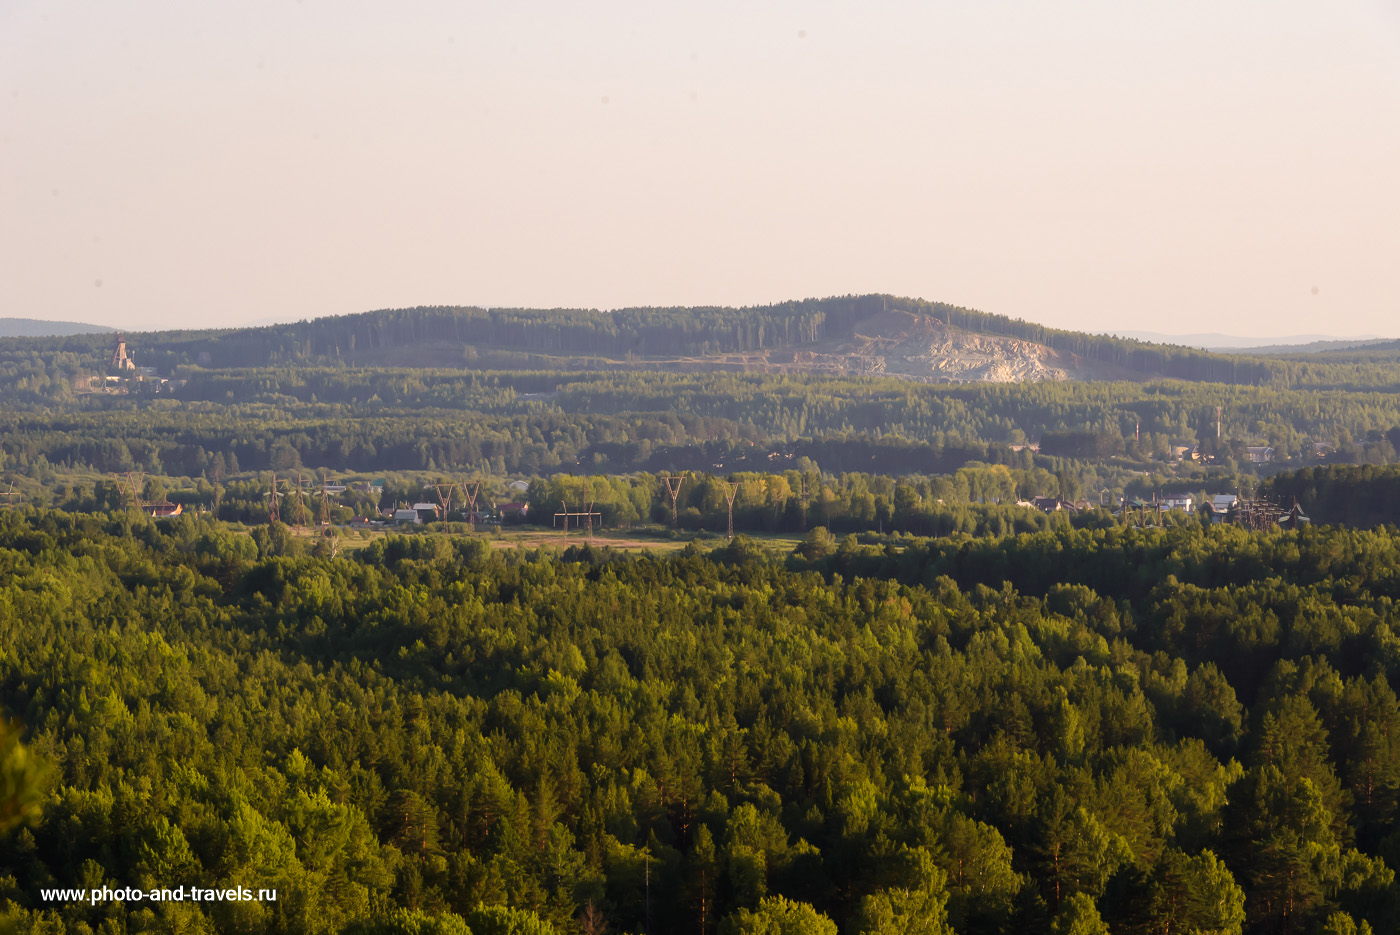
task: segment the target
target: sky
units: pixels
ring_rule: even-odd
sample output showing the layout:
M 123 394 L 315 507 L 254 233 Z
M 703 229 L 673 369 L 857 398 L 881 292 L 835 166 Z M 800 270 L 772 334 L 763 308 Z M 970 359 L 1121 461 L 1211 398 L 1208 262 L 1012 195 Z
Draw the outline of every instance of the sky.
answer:
M 868 291 L 916 297 L 1082 330 L 1400 336 L 1400 0 L 1298 0 L 795 2 L 364 2 L 360 0 L 123 0 L 0 0 L 0 316 L 72 320 L 132 329 L 231 325 L 419 305 L 616 308 L 629 306 L 745 305 Z

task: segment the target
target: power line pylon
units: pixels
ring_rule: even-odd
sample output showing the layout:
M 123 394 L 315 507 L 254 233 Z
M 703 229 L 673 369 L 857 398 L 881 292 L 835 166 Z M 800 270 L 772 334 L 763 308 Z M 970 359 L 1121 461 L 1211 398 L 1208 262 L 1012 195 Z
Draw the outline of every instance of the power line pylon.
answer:
M 433 484 L 426 487 L 434 490 L 439 502 L 437 509 L 439 519 L 445 520 L 450 512 L 453 493 L 457 488 L 458 484 Z
M 577 511 L 570 511 L 565 501 L 561 501 L 561 511 L 554 513 L 556 525 L 562 520 L 564 533 L 567 537 L 570 517 L 574 518 L 586 526 L 586 536 L 590 541 L 593 537 L 593 520 L 596 516 L 601 521 L 601 513 L 593 509 L 592 503 L 587 504 Z M 581 524 L 576 521 L 576 527 Z
M 133 508 L 138 509 L 143 505 L 142 498 L 144 486 L 144 472 L 130 471 L 124 475 L 125 484 L 122 491 L 123 509 L 128 510 Z
M 319 509 L 319 524 L 323 526 L 330 526 L 330 513 L 329 486 L 324 470 L 321 477 L 321 493 Z
M 307 516 L 307 509 L 305 499 L 305 491 L 303 477 L 300 473 L 297 473 L 294 491 L 295 506 L 294 521 L 294 525 L 299 526 L 305 525 Z
M 474 533 L 474 524 L 475 506 L 480 490 L 482 481 L 478 481 L 462 485 L 462 491 L 465 502 L 466 500 L 468 530 Z
M 671 502 L 672 514 L 672 527 L 676 528 L 678 524 L 677 502 L 679 491 L 684 480 L 684 475 L 676 475 L 664 477 L 667 487 Z
M 423 490 L 431 490 L 438 498 L 437 507 L 433 507 L 438 519 L 447 519 L 447 515 L 452 511 L 452 488 L 456 487 L 456 484 L 423 484 Z
M 271 476 L 271 485 L 267 494 L 268 508 L 268 519 L 269 525 L 277 525 L 280 521 L 279 497 L 278 484 L 274 471 Z
M 723 483 L 728 509 L 728 539 L 732 541 L 734 537 L 734 528 L 733 509 L 736 496 L 741 484 L 738 482 L 725 481 Z

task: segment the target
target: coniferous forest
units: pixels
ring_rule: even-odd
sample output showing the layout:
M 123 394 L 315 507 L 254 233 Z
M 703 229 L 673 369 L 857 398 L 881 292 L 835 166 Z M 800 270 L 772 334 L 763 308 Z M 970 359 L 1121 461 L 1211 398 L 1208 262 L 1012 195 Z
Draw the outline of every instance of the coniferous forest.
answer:
M 1400 675 L 1400 538 L 1393 529 L 1253 533 L 1233 527 L 1058 529 L 1017 536 L 909 540 L 902 548 L 866 546 L 815 529 L 788 555 L 770 555 L 747 540 L 664 556 L 595 550 L 493 551 L 473 537 L 389 537 L 346 557 L 315 554 L 277 525 L 242 535 L 217 521 L 27 510 L 0 515 L 0 705 L 26 725 L 25 752 L 44 765 L 42 810 L 0 842 L 0 902 L 17 932 L 1028 932 L 1233 933 L 1394 931 L 1400 919 L 1393 868 L 1400 862 L 1400 708 L 1393 686 Z M 276 901 L 54 904 L 40 898 L 49 887 L 177 886 L 275 888 Z

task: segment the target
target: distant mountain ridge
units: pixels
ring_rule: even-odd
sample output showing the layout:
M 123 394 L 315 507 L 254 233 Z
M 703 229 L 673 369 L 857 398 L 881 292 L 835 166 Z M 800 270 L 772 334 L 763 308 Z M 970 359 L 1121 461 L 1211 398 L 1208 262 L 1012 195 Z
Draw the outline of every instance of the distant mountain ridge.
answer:
M 753 307 L 626 308 L 608 312 L 584 309 L 520 309 L 438 306 L 382 310 L 253 328 L 129 334 L 129 351 L 143 364 L 165 373 L 185 364 L 204 367 L 333 366 L 575 371 L 618 370 L 784 372 L 841 375 L 895 375 L 924 382 L 1034 382 L 1046 380 L 1134 380 L 1159 378 L 1236 383 L 1267 382 L 1273 371 L 1266 361 L 1114 337 L 1066 331 L 986 312 L 918 299 L 876 294 L 810 299 Z M 111 343 L 102 335 L 37 340 L 30 346 L 96 356 Z
M 1245 336 L 1220 333 L 1200 333 L 1172 334 L 1133 330 L 1114 333 L 1122 337 L 1149 342 L 1185 346 L 1225 353 L 1306 353 L 1312 350 L 1338 350 L 1359 346 L 1372 341 L 1393 340 L 1376 335 L 1341 337 L 1336 335 L 1310 334 L 1283 336 Z
M 1392 339 L 1379 338 L 1377 339 L 1351 339 L 1321 340 L 1305 344 L 1280 344 L 1234 348 L 1229 352 L 1250 355 L 1287 356 L 1306 355 L 1393 348 L 1397 342 Z
M 0 318 L 0 337 L 43 337 L 64 336 L 81 334 L 112 333 L 119 329 L 109 327 L 79 322 L 58 321 L 24 318 L 6 318 Z

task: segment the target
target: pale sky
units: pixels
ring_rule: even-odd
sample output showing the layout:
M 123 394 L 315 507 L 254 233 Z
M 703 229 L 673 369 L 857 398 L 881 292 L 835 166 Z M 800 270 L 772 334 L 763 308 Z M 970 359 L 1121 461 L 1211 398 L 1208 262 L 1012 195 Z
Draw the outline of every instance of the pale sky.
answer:
M 875 291 L 943 301 L 1073 329 L 1255 334 L 1400 334 L 1400 0 L 1270 0 L 869 2 L 437 2 L 0 0 L 0 316 L 77 320 L 128 328 L 215 326 L 425 304 L 611 308 L 635 305 L 754 304 Z

